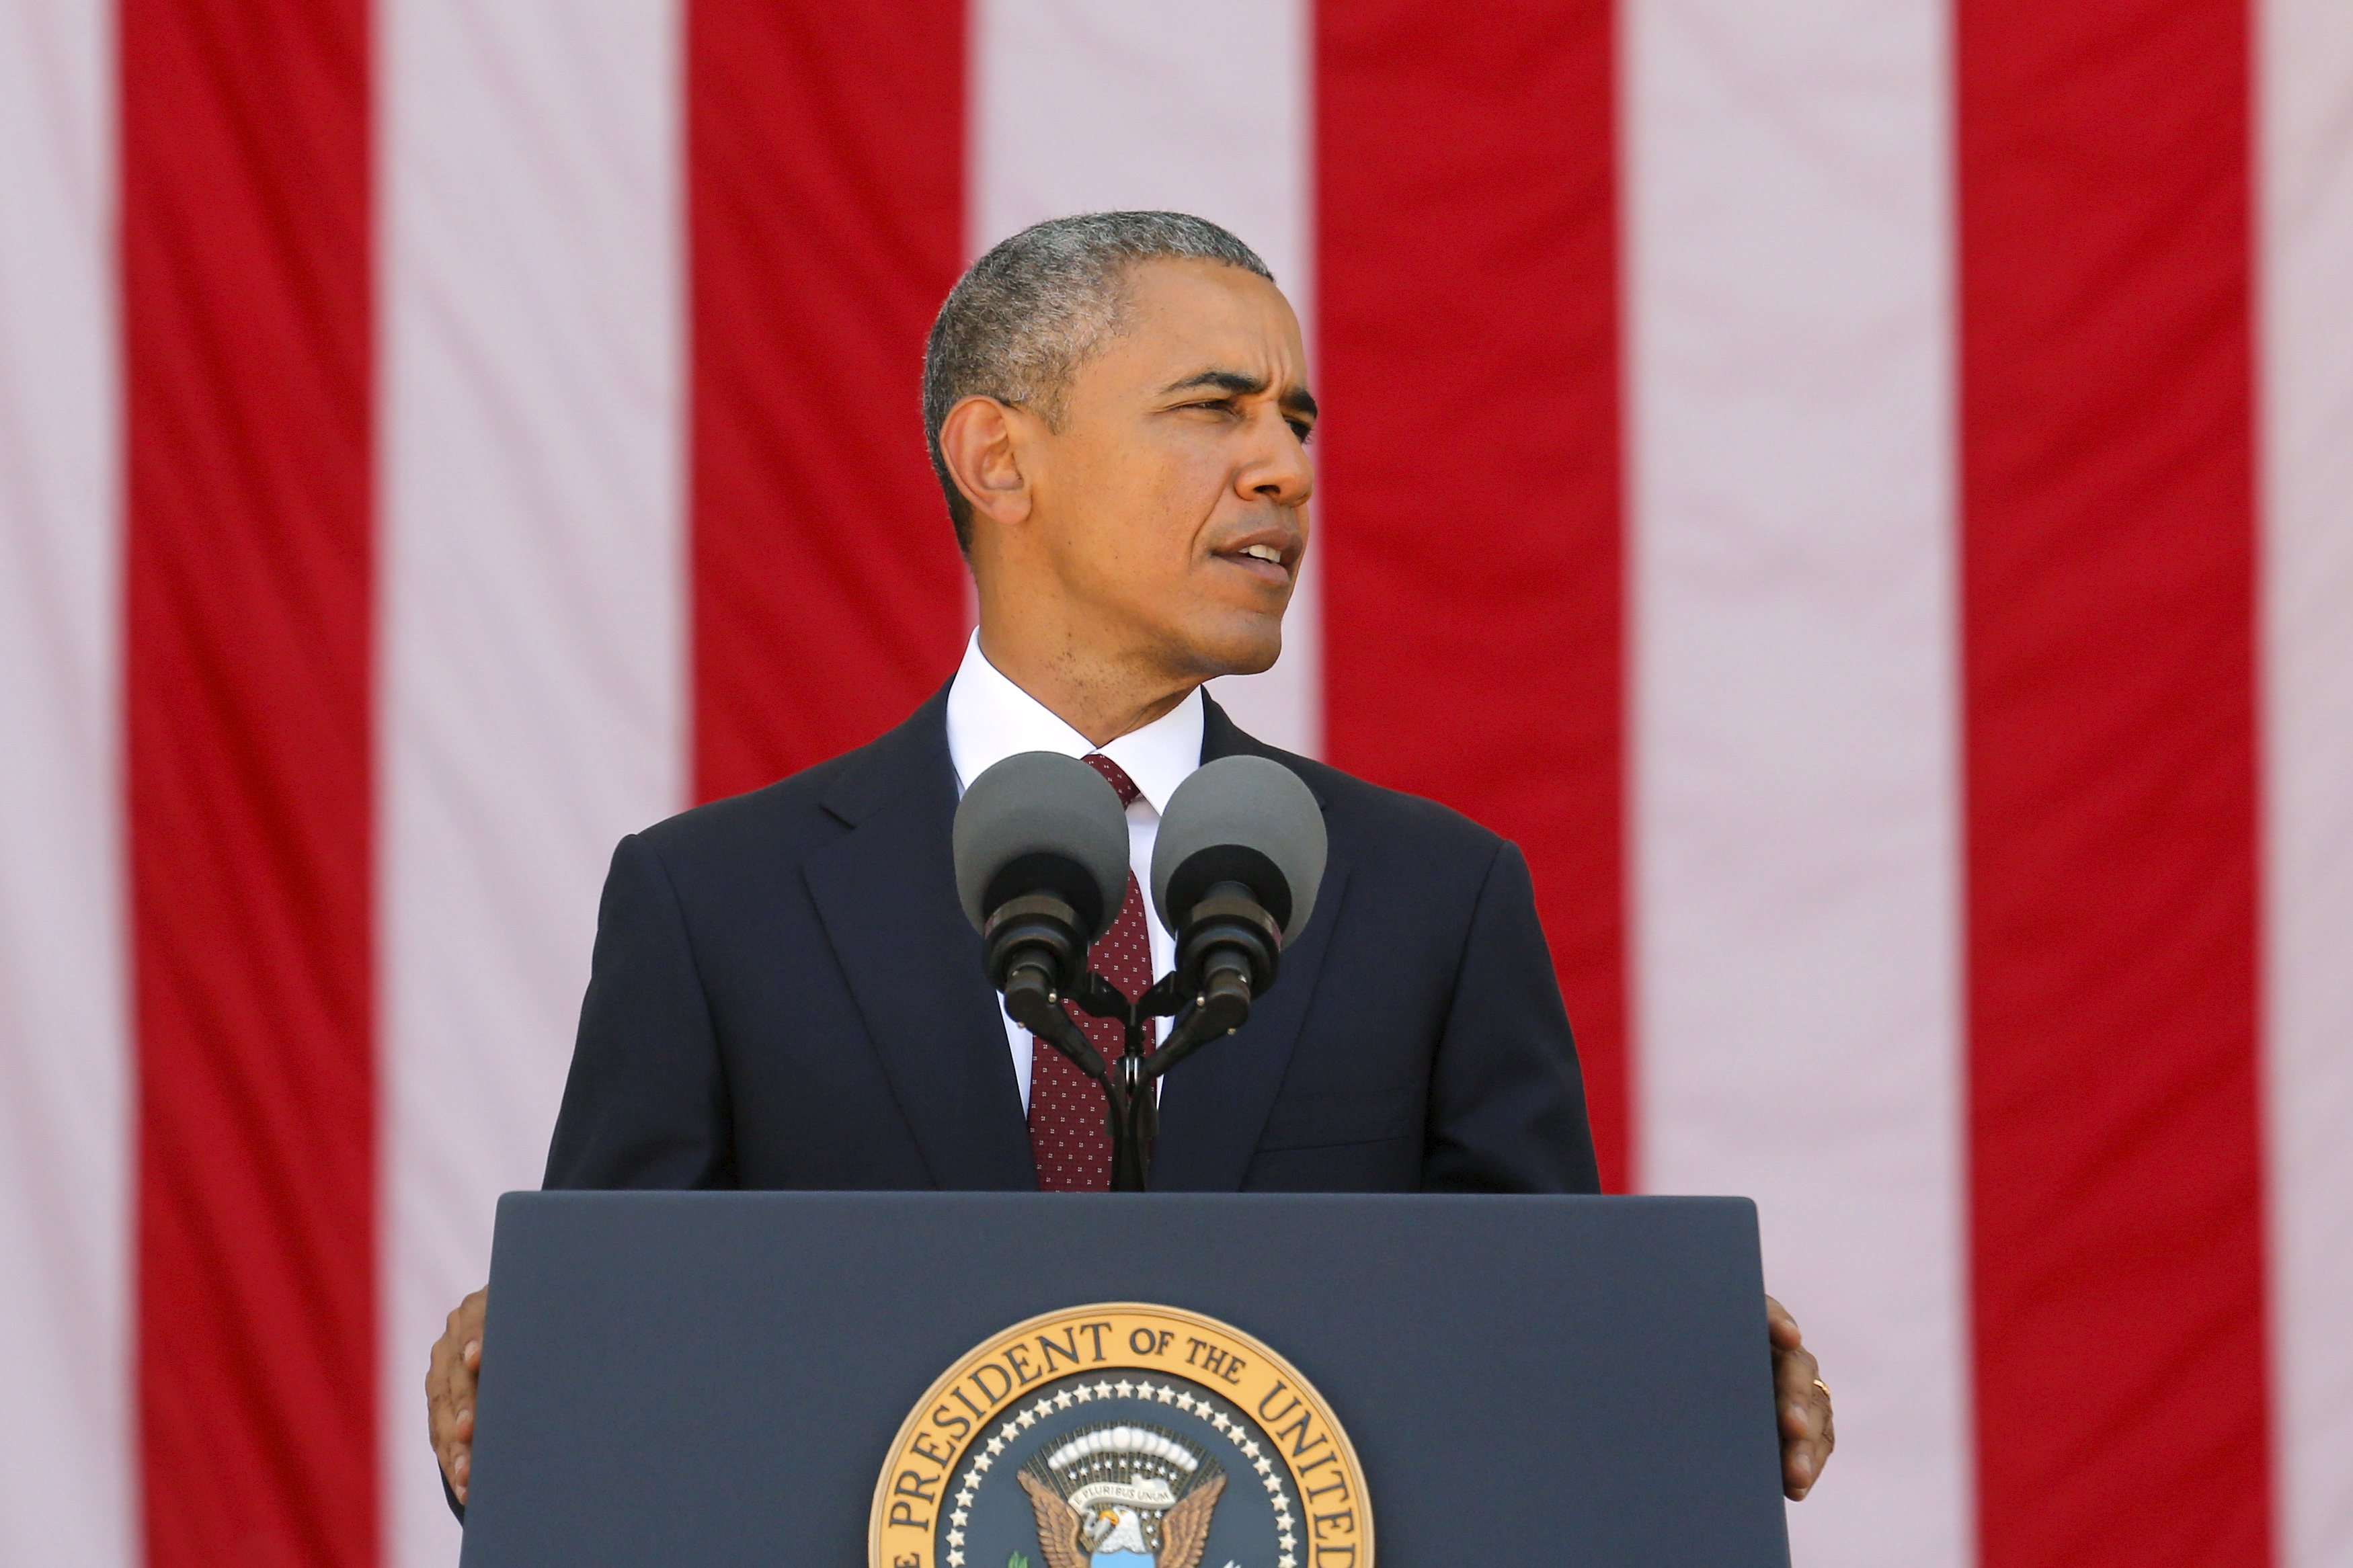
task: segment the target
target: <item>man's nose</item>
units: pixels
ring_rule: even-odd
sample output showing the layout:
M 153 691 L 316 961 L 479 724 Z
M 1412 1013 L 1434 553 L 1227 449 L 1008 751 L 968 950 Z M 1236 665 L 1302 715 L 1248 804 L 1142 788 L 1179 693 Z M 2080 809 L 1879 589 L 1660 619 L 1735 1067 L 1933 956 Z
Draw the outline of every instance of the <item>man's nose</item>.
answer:
M 1259 449 L 1239 477 L 1246 499 L 1289 506 L 1303 504 L 1311 495 L 1314 480 L 1313 463 L 1306 447 L 1283 416 L 1273 414 L 1260 422 L 1257 432 Z

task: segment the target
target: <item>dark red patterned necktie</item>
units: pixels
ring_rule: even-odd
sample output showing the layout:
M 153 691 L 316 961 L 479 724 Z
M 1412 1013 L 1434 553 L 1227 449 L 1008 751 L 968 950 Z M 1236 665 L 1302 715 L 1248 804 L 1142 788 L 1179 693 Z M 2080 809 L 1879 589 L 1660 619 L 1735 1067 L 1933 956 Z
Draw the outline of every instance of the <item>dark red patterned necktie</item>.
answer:
M 1029 1125 L 1040 1188 L 1049 1191 L 1108 1191 L 1112 1157 L 1103 1089 L 1053 1047 L 1033 1037 Z M 1131 870 L 1122 908 L 1107 933 L 1090 950 L 1090 965 L 1133 1000 L 1148 989 L 1155 978 L 1144 901 L 1136 879 Z M 1094 1018 L 1071 1007 L 1071 1014 L 1107 1063 L 1124 1055 L 1124 1029 L 1116 1020 Z M 1141 791 L 1118 764 L 1099 752 L 1083 758 L 1116 789 L 1124 807 L 1138 799 Z

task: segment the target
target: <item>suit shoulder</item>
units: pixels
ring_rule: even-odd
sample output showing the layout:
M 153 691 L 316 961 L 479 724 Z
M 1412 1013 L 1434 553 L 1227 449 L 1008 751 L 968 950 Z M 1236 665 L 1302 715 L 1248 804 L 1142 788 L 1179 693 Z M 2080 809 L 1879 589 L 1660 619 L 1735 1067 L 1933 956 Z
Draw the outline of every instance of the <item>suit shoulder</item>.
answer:
M 650 826 L 638 835 L 672 866 L 733 860 L 747 855 L 771 857 L 782 852 L 793 858 L 837 838 L 843 829 L 823 805 L 831 787 L 855 766 L 866 748 L 857 748 L 755 790 L 703 803 Z
M 722 867 L 754 856 L 772 868 L 779 856 L 793 860 L 839 837 L 849 826 L 904 789 L 954 784 L 945 743 L 944 715 L 946 689 L 944 686 L 902 723 L 874 740 L 761 788 L 698 805 L 646 829 L 640 836 L 674 870 L 683 863 Z
M 1297 773 L 1324 804 L 1328 823 L 1336 831 L 1394 841 L 1420 854 L 1486 866 L 1504 844 L 1501 836 L 1460 812 L 1428 798 L 1378 785 L 1324 763 L 1268 748 L 1266 752 Z

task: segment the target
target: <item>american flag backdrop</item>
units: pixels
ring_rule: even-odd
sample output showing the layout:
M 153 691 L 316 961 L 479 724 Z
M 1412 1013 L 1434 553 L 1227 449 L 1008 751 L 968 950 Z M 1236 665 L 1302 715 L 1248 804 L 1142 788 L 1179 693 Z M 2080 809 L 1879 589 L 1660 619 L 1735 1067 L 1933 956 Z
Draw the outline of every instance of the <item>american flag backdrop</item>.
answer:
M 1173 206 L 1226 222 L 1264 254 L 1306 319 L 1322 404 L 1315 552 L 1282 664 L 1220 694 L 1257 734 L 1466 810 L 1525 847 L 1582 1052 L 1611 1187 L 1756 1195 L 1771 1284 L 1804 1321 L 1839 1396 L 1840 1456 L 1791 1524 L 1800 1568 L 2353 1565 L 2353 5 L 2338 0 L 0 0 L 0 1563 L 447 1566 L 457 1552 L 423 1435 L 422 1368 L 445 1311 L 485 1276 L 494 1194 L 537 1182 L 613 841 L 693 801 L 753 787 L 881 731 L 954 669 L 969 592 L 923 456 L 915 384 L 923 330 L 966 258 L 1028 221 L 1082 209 Z M 1530 1301 L 1529 1332 L 1577 1332 Z

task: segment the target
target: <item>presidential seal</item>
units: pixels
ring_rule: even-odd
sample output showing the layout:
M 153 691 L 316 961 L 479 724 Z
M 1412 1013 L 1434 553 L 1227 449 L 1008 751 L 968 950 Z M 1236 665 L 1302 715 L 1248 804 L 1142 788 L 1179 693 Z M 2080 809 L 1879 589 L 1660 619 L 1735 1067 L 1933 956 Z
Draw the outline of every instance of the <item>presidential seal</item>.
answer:
M 1375 1534 L 1360 1469 L 1350 1442 L 1318 1394 L 1281 1356 L 1225 1323 L 1172 1307 L 1117 1302 L 1056 1311 L 1011 1327 L 976 1348 L 938 1380 L 900 1429 L 875 1491 L 869 1534 L 871 1568 L 1372 1568 Z

